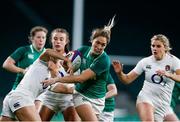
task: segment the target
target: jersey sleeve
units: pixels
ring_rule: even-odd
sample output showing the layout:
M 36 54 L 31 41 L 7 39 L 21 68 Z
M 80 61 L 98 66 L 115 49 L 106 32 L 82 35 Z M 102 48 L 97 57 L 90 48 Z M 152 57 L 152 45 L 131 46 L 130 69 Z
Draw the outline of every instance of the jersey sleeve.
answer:
M 17 62 L 19 60 L 24 56 L 24 54 L 26 51 L 25 47 L 20 47 L 14 51 L 10 56 L 12 58 Z
M 109 72 L 107 83 L 107 85 L 112 84 L 114 84 L 115 83 L 113 78 L 112 77 L 112 76 Z
M 143 59 L 139 61 L 133 70 L 135 72 L 139 75 L 143 73 L 144 69 L 143 71 L 144 61 L 144 59 Z
M 175 56 L 173 61 L 174 71 L 177 71 L 175 70 L 180 69 L 180 60 L 176 57 Z
M 99 75 L 104 72 L 110 69 L 110 60 L 108 56 L 105 55 L 100 57 L 92 63 L 90 67 L 91 70 L 97 74 L 95 75 Z

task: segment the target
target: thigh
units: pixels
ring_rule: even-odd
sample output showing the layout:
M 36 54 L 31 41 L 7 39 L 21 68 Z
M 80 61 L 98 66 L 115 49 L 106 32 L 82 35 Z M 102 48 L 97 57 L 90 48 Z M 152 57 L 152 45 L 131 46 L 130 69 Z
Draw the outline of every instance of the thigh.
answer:
M 79 93 L 73 95 L 73 99 L 75 107 L 77 107 L 84 104 L 90 104 L 93 109 L 93 111 L 94 111 L 96 115 L 98 115 L 103 112 L 104 106 L 105 98 L 92 99 L 85 96 Z
M 41 105 L 42 107 L 42 102 L 38 100 L 35 100 L 34 104 L 35 103 L 36 110 L 39 112 L 40 110 Z
M 42 93 L 36 98 L 34 103 L 35 103 L 36 108 L 38 111 L 39 113 L 40 109 L 41 105 L 42 107 L 42 102 L 44 98 L 45 94 L 44 96 L 44 92 Z
M 137 107 L 137 109 L 139 116 L 142 121 L 154 121 L 154 108 L 151 104 L 144 102 L 140 102 L 142 103 L 138 103 L 136 107 Z
M 18 119 L 18 120 L 23 121 L 41 121 L 39 114 L 36 109 L 35 106 L 25 106 L 27 107 L 23 107 L 19 109 L 14 112 L 16 116 Z
M 55 113 L 55 112 L 46 106 L 44 105 L 42 105 L 42 106 L 39 113 L 40 116 L 42 121 L 50 121 Z
M 173 121 L 178 122 L 179 120 L 177 116 L 175 115 L 177 114 L 172 114 L 174 113 L 170 114 L 169 114 L 164 117 L 164 121 Z
M 1 119 L 2 121 L 6 121 L 7 119 L 7 122 L 9 118 L 11 120 L 16 118 L 15 117 L 15 116 L 10 107 L 9 102 L 9 96 L 10 98 L 9 94 L 8 94 L 3 101 L 3 103 L 1 115 Z
M 98 120 L 94 111 L 91 105 L 89 104 L 83 104 L 78 106 L 77 105 L 76 110 L 82 121 L 98 121 Z
M 69 106 L 71 107 L 66 108 L 62 113 L 65 121 L 80 121 L 79 115 L 78 115 L 74 106 Z

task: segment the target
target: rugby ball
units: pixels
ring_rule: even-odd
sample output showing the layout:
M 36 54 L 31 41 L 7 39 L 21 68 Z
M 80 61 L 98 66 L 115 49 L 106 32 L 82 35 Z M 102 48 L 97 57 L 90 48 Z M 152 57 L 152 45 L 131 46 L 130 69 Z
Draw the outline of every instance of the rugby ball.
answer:
M 82 55 L 81 54 L 78 50 L 73 50 L 75 51 L 69 51 L 66 56 L 68 58 L 71 60 L 73 68 L 74 73 L 75 72 L 80 68 Z

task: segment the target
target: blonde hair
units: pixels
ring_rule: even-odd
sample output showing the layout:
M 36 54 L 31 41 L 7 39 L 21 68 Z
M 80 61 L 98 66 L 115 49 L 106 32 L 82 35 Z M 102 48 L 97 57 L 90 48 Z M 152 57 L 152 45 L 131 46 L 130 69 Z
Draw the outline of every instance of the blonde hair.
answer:
M 154 35 L 151 39 L 151 44 L 153 40 L 157 40 L 163 43 L 164 46 L 166 50 L 166 52 L 171 52 L 169 51 L 173 49 L 170 47 L 170 43 L 169 40 L 165 35 L 161 34 L 156 34 L 158 35 Z
M 91 35 L 90 40 L 92 43 L 92 39 L 93 40 L 98 37 L 101 36 L 105 37 L 107 39 L 107 43 L 110 43 L 111 33 L 111 28 L 115 25 L 114 22 L 115 17 L 114 15 L 111 21 L 111 18 L 108 24 L 103 27 L 105 28 L 97 28 L 93 30 Z

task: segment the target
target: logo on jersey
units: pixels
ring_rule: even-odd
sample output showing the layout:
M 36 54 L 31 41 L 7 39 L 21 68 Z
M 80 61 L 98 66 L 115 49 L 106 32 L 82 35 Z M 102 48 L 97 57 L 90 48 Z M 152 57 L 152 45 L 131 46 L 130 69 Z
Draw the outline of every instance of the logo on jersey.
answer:
M 163 85 L 161 86 L 165 86 L 166 85 L 166 81 L 164 80 L 163 76 L 159 76 L 158 74 L 153 74 L 155 75 L 152 75 L 151 79 L 153 83 Z
M 34 59 L 34 55 L 32 54 L 28 54 L 28 58 L 30 59 Z
M 151 69 L 151 65 L 146 65 L 146 69 Z
M 20 107 L 20 103 L 18 102 L 14 104 L 13 107 L 15 108 Z
M 170 69 L 170 65 L 166 65 L 165 68 L 166 71 L 169 71 Z

